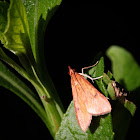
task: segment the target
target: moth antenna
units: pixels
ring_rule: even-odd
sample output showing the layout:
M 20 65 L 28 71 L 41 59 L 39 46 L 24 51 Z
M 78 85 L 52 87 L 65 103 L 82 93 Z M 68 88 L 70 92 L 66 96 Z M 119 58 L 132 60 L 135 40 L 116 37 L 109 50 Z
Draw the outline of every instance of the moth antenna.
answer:
M 99 61 L 98 60 L 95 64 L 87 67 L 82 68 L 81 72 L 82 70 L 82 73 L 84 73 L 84 69 L 87 69 L 93 67 L 97 65 Z

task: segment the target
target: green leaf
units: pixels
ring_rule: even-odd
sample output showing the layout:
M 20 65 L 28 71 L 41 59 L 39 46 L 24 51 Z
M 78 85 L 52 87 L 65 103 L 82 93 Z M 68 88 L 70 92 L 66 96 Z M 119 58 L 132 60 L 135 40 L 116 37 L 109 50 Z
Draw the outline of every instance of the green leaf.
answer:
M 113 83 L 112 82 L 109 77 L 105 72 L 103 75 L 103 80 L 106 85 L 108 85 L 109 83 Z M 109 75 L 110 75 L 110 74 L 109 73 Z
M 140 68 L 138 64 L 135 60 L 133 56 L 126 50 L 125 49 L 118 46 L 111 46 L 107 51 L 107 56 L 111 59 L 112 63 L 113 76 L 115 77 L 116 81 L 122 85 L 124 85 L 128 91 L 130 91 L 134 90 L 140 86 Z
M 96 66 L 92 67 L 88 72 L 89 75 L 94 78 L 94 77 L 98 77 L 103 75 L 104 71 L 104 59 L 102 56 Z
M 44 38 L 44 33 L 49 20 L 53 14 L 55 10 L 56 7 L 60 4 L 62 0 L 33 0 L 29 1 L 25 0 L 22 0 L 25 7 L 29 24 L 30 40 L 32 48 L 32 49 L 35 59 L 40 59 L 38 58 L 37 58 L 39 54 L 38 49 L 40 46 L 40 44 L 38 44 L 38 39 Z M 41 44 L 42 46 L 42 43 Z
M 107 74 L 110 79 L 114 78 L 113 77 L 113 74 L 109 71 L 108 70 Z
M 17 55 L 22 65 L 28 74 L 33 78 L 34 76 L 31 66 L 32 64 L 33 66 L 34 62 L 30 46 L 29 37 L 29 30 L 28 23 L 24 6 L 21 1 L 22 0 L 11 0 L 10 2 L 10 6 L 7 13 L 7 23 L 6 27 L 4 31 L 1 35 L 0 38 L 3 44 L 5 45 L 2 45 L 12 52 L 13 53 Z M 20 65 L 16 63 L 18 62 L 10 58 L 10 52 L 8 57 L 6 54 L 3 48 L 0 48 L 0 58 L 11 66 L 15 69 L 19 69 Z M 23 71 L 21 67 L 20 69 L 23 72 L 19 72 L 21 71 L 17 71 L 21 74 L 22 73 L 22 76 L 26 74 L 24 72 L 23 74 L 24 69 Z M 30 59 L 30 60 L 27 59 L 31 58 Z M 27 79 L 27 76 L 26 77 Z
M 3 33 L 7 24 L 7 11 L 9 7 L 9 5 L 6 1 L 2 2 L 4 1 L 0 1 L 0 35 Z
M 109 140 L 113 140 L 114 138 L 114 134 L 112 126 L 112 120 L 111 113 L 108 114 L 103 116 L 95 117 L 93 117 L 91 133 L 89 133 L 89 138 L 87 139 L 92 140 L 104 140 L 102 139 Z
M 55 139 L 58 140 L 68 140 L 83 139 L 88 139 L 88 134 L 82 131 L 79 125 L 78 124 L 75 113 L 74 105 L 73 101 L 72 101 L 67 110 L 63 118 L 61 124 L 61 128 L 60 126 L 58 133 L 57 131 Z M 89 131 L 88 129 L 87 131 Z
M 132 116 L 134 116 L 136 109 L 136 105 L 133 103 L 127 100 L 125 100 L 124 106 L 129 110 Z
M 0 86 L 2 86 L 8 89 L 14 93 L 26 102 L 34 111 L 38 114 L 45 124 L 47 124 L 46 119 L 46 114 L 42 105 L 43 104 L 40 104 L 39 98 L 31 91 L 33 90 L 31 90 L 17 77 L 0 61 Z M 6 104 L 6 99 L 5 102 Z
M 100 77 L 98 76 L 103 76 L 104 72 L 104 59 L 102 56 L 96 66 L 93 66 L 90 70 L 89 68 L 88 74 L 93 78 Z M 104 85 L 103 81 L 101 77 L 100 79 L 96 80 L 96 84 L 97 84 L 101 92 L 107 97 L 108 97 L 108 92 L 107 92 L 105 84 Z
M 100 91 L 107 97 L 108 97 L 108 93 L 106 89 L 106 85 L 104 84 L 103 79 L 98 79 L 100 80 L 96 80 L 96 84 L 97 84 Z
M 15 53 L 15 54 L 22 53 L 26 54 L 29 49 L 30 45 L 29 40 L 29 36 L 28 23 L 24 6 L 21 1 L 22 0 L 11 0 L 10 2 L 10 6 L 8 10 L 8 19 L 6 28 L 3 34 L 2 33 L 2 38 L 1 38 L 3 43 L 5 47 Z
M 113 138 L 114 133 L 112 131 L 112 125 L 111 114 L 106 115 L 97 117 L 93 117 L 93 120 L 90 126 L 86 132 L 83 132 L 78 124 L 75 113 L 74 105 L 73 101 L 72 101 L 67 110 L 67 111 L 64 116 L 61 123 L 61 126 L 59 130 L 56 135 L 55 139 L 58 140 L 73 140 L 77 139 L 92 140 L 92 139 L 97 140 L 108 139 L 112 140 Z
M 111 97 L 112 100 L 116 100 L 114 88 L 113 89 L 112 83 L 109 83 L 107 89 L 108 92 L 110 97 Z
M 44 36 L 46 29 L 46 27 L 50 19 L 54 13 L 56 9 L 60 4 L 62 0 L 32 0 L 28 1 L 26 0 L 22 0 L 25 7 L 28 21 L 29 25 L 29 27 L 30 41 L 32 50 L 37 66 L 39 70 L 39 74 L 40 78 L 47 81 L 46 79 L 48 79 L 44 76 L 44 72 L 45 74 L 47 70 L 46 69 L 45 55 L 47 55 L 46 53 L 44 56 Z
M 129 126 L 132 116 L 129 111 L 125 108 L 123 104 L 117 101 L 116 101 L 113 107 L 112 116 L 113 130 L 115 134 L 115 139 L 118 140 L 124 140 L 126 136 L 128 128 L 129 128 Z

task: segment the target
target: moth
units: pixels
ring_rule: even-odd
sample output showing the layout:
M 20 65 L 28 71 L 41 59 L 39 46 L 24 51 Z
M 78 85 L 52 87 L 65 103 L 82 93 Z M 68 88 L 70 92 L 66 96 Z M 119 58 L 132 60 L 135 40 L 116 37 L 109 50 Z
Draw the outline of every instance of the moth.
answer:
M 85 133 L 90 124 L 92 119 L 92 116 L 97 116 L 106 114 L 111 112 L 111 107 L 110 103 L 107 98 L 94 87 L 85 77 L 78 73 L 73 69 L 72 70 L 70 66 L 68 66 L 69 70 L 69 74 L 71 77 L 71 82 L 72 92 L 74 104 L 76 116 L 78 123 L 81 128 Z M 87 77 L 89 77 L 88 75 Z

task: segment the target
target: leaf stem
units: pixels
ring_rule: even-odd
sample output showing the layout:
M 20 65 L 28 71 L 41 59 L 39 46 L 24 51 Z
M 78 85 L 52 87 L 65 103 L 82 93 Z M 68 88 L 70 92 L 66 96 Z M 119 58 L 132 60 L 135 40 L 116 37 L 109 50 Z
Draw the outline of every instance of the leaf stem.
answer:
M 61 120 L 63 115 L 63 107 L 61 110 L 61 108 L 58 101 L 57 100 L 55 101 L 53 90 L 47 90 L 51 87 L 47 84 L 47 88 L 44 86 L 38 77 L 34 68 L 31 64 L 30 66 L 32 71 L 28 72 L 26 71 L 22 68 L 10 58 L 5 54 L 1 48 L 0 47 L 0 52 L 4 55 L 2 55 L 3 60 L 13 68 L 26 79 L 30 82 L 32 83 L 32 84 L 35 88 L 38 93 L 41 100 L 45 109 L 45 115 L 41 116 L 39 113 L 39 115 L 46 125 L 53 137 L 55 136 L 56 132 L 57 132 L 60 125 Z M 42 96 L 46 96 L 48 100 L 49 101 L 44 101 L 42 98 Z M 31 99 L 30 101 L 31 103 L 35 101 Z M 36 108 L 38 108 L 37 104 L 36 103 Z M 48 78 L 48 82 L 49 84 L 49 80 Z

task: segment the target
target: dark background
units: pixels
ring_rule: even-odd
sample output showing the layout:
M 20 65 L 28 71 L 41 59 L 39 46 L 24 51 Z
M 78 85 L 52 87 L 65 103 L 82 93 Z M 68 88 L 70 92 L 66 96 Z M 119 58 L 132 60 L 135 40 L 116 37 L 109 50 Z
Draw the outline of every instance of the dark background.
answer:
M 112 45 L 119 45 L 125 48 L 131 52 L 139 64 L 140 63 L 139 50 L 139 13 L 140 11 L 136 5 L 132 5 L 128 6 L 124 5 L 120 5 L 90 4 L 87 2 L 75 4 L 69 2 L 64 0 L 50 21 L 46 30 L 45 39 L 45 54 L 48 68 L 61 99 L 66 110 L 72 99 L 70 83 L 70 78 L 68 74 L 68 65 L 80 72 L 82 67 L 87 66 L 91 63 L 94 57 L 100 52 L 105 53 L 108 47 Z M 46 127 L 40 119 L 29 106 L 14 94 L 0 86 L 0 111 L 1 109 L 0 118 L 0 124 L 1 132 L 5 137 L 5 139 L 11 138 L 18 139 L 33 138 L 46 139 L 52 139 Z M 138 124 L 138 118 L 136 117 L 132 120 L 127 138 L 136 138 L 140 135 L 136 131 Z M 109 59 L 105 55 L 105 65 L 107 70 L 111 70 L 110 63 Z

